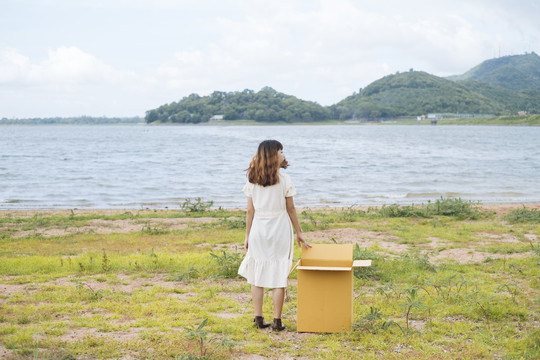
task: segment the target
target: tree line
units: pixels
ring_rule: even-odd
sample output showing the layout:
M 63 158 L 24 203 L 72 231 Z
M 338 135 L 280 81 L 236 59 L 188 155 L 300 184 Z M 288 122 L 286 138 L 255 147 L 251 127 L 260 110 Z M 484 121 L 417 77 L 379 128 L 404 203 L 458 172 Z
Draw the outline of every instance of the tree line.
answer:
M 155 109 L 147 111 L 145 119 L 147 123 L 197 123 L 209 121 L 213 116 L 218 115 L 224 120 L 232 120 L 245 119 L 268 122 L 310 122 L 328 120 L 331 116 L 331 111 L 315 102 L 302 100 L 290 95 L 279 92 L 269 87 L 265 87 L 258 92 L 247 89 L 240 92 L 226 92 L 216 91 L 208 96 L 201 96 L 194 94 L 185 97 L 178 102 L 163 105 Z
M 144 123 L 144 119 L 140 117 L 101 117 L 82 116 L 78 117 L 61 117 L 39 118 L 10 119 L 4 118 L 0 119 L 0 125 L 95 125 L 118 124 L 131 124 Z

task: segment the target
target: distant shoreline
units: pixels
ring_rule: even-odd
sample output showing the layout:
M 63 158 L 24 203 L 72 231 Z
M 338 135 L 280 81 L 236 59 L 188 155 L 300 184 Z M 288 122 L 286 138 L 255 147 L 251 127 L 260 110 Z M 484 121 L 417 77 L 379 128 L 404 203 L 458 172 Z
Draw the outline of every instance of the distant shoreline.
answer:
M 72 118 L 50 118 L 16 119 L 12 120 L 6 119 L 0 119 L 0 125 L 11 126 L 74 125 L 92 126 L 107 125 L 135 125 L 139 126 L 143 125 L 152 126 L 277 126 L 292 125 L 296 126 L 317 125 L 332 125 L 355 126 L 378 125 L 382 126 L 395 125 L 445 126 L 458 125 L 489 126 L 540 126 L 540 115 L 529 115 L 527 116 L 502 116 L 487 118 L 437 119 L 436 124 L 432 124 L 431 120 L 427 119 L 419 121 L 414 118 L 392 118 L 369 121 L 349 119 L 350 120 L 334 120 L 303 122 L 264 122 L 244 119 L 240 120 L 211 120 L 206 122 L 194 123 L 177 123 L 167 122 L 163 123 L 155 122 L 149 124 L 145 122 L 143 118 L 138 117 L 114 118 L 94 118 L 90 117 Z

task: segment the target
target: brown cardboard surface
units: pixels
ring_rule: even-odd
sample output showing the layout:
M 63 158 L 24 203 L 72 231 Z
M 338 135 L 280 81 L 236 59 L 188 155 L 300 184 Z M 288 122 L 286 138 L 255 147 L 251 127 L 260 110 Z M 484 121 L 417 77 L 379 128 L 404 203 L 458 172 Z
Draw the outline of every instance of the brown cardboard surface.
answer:
M 303 250 L 298 270 L 297 315 L 297 331 L 302 332 L 343 332 L 351 329 L 353 316 L 353 248 L 352 244 L 313 244 L 312 248 Z
M 342 332 L 350 330 L 352 325 L 353 303 L 352 286 L 353 280 L 352 275 L 352 271 L 321 271 L 298 270 L 298 297 L 297 320 L 297 331 L 302 332 L 314 332 L 329 333 Z

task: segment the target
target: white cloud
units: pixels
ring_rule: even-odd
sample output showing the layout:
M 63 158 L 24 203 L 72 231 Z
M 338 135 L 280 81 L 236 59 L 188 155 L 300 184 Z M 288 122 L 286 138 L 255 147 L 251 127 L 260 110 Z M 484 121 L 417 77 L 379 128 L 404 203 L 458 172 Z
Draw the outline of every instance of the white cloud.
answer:
M 16 49 L 10 48 L 6 48 L 0 52 L 0 84 L 6 84 L 13 83 L 18 81 L 25 80 L 31 70 L 31 66 L 29 58 L 19 53 Z
M 75 47 L 61 47 L 49 51 L 45 60 L 33 63 L 29 57 L 12 48 L 5 48 L 0 53 L 0 116 L 27 117 L 95 115 L 100 116 L 106 114 L 111 116 L 140 115 L 144 113 L 144 103 L 138 99 L 143 91 L 146 95 L 146 80 L 135 74 L 126 71 L 115 69 L 94 56 Z
M 76 47 L 60 47 L 53 50 L 49 50 L 47 59 L 39 63 L 32 63 L 28 57 L 20 53 L 15 49 L 4 49 L 0 54 L 0 83 L 16 83 L 22 85 L 36 86 L 69 85 L 85 86 L 91 84 L 112 84 L 120 82 L 124 79 L 133 76 L 131 74 L 114 69 L 90 54 L 84 52 Z
M 75 47 L 62 47 L 49 51 L 47 60 L 41 64 L 36 66 L 34 76 L 37 81 L 57 82 L 61 83 L 80 84 L 96 82 L 116 82 L 121 76 L 121 74 L 91 55 Z

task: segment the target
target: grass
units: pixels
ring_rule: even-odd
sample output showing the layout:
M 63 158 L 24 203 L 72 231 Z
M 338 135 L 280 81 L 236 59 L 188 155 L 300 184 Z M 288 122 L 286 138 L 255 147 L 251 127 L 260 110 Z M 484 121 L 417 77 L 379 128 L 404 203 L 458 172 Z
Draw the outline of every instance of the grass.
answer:
M 354 284 L 354 326 L 349 332 L 337 334 L 296 333 L 296 273 L 292 274 L 282 317 L 289 331 L 277 334 L 253 329 L 249 284 L 234 275 L 242 255 L 244 213 L 221 209 L 209 210 L 199 201 L 192 202 L 182 210 L 114 212 L 42 212 L 27 216 L 5 213 L 0 216 L 0 353 L 6 359 L 91 359 L 141 358 L 164 359 L 210 359 L 249 358 L 250 354 L 273 358 L 328 359 L 384 358 L 453 359 L 535 359 L 540 357 L 539 305 L 540 291 L 540 226 L 535 207 L 528 206 L 497 213 L 487 211 L 480 204 L 451 199 L 441 199 L 412 207 L 393 205 L 379 208 L 307 209 L 298 214 L 309 242 L 355 242 L 354 258 L 373 259 L 372 268 L 356 269 Z M 267 291 L 264 300 L 264 311 L 268 318 L 272 312 L 271 292 Z M 135 228 L 126 232 L 108 226 L 121 222 L 132 224 Z M 295 260 L 301 255 L 296 247 Z

